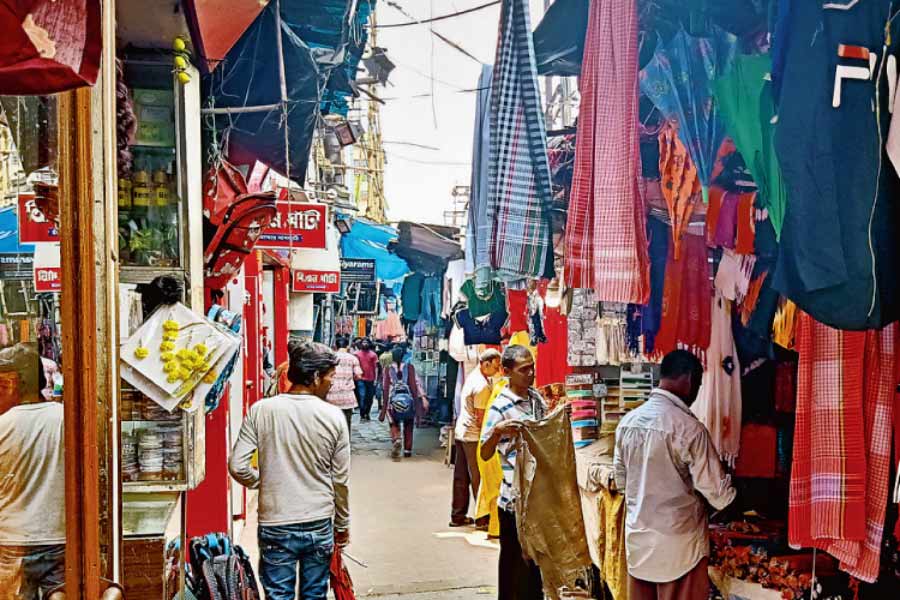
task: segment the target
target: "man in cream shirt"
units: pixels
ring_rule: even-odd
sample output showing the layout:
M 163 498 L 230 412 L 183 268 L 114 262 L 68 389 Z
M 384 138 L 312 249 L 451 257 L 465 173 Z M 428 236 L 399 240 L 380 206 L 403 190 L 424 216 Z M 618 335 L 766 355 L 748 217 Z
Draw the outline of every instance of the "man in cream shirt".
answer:
M 629 599 L 636 600 L 664 598 L 672 600 L 705 600 L 709 592 L 708 566 L 709 546 L 707 509 L 701 496 L 716 510 L 724 510 L 737 496 L 705 427 L 688 408 L 697 398 L 703 374 L 701 362 L 690 352 L 678 350 L 667 355 L 661 365 L 661 382 L 645 404 L 624 417 L 617 428 L 614 463 L 616 487 L 626 496 L 626 548 L 629 576 Z

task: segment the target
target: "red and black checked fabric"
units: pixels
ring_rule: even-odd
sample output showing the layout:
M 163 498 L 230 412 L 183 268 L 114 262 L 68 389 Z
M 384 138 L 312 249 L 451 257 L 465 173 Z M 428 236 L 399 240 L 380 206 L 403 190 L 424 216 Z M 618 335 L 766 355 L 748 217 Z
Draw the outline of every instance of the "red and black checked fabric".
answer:
M 645 304 L 649 297 L 649 260 L 645 224 L 645 210 L 639 187 L 641 170 L 638 125 L 638 21 L 636 0 L 594 0 L 591 5 L 585 44 L 581 84 L 581 98 L 572 191 L 568 213 L 565 266 L 566 283 L 571 287 L 596 289 L 599 301 Z
M 818 547 L 840 560 L 841 569 L 864 581 L 871 582 L 877 580 L 888 492 L 894 400 L 897 326 L 862 332 L 840 331 L 819 323 L 804 312 L 798 316 L 796 348 L 799 353 L 797 407 L 789 508 L 789 543 L 795 547 Z

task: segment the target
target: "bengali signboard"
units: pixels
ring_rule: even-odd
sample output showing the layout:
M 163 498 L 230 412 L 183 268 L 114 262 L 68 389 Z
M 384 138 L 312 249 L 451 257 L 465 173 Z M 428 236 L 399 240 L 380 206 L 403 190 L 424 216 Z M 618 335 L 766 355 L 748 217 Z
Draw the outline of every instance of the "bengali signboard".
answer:
M 292 289 L 294 292 L 315 293 L 340 293 L 341 273 L 334 271 L 300 270 L 294 268 Z
M 278 200 L 276 204 L 277 212 L 270 225 L 263 230 L 256 245 L 257 248 L 278 249 L 312 248 L 326 249 L 326 242 L 327 206 L 322 204 L 296 202 L 285 200 Z

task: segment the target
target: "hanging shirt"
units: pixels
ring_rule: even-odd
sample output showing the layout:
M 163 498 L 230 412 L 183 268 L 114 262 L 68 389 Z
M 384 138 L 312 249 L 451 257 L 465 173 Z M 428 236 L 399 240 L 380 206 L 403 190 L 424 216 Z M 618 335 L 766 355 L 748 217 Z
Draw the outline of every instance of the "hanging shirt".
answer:
M 65 523 L 65 490 L 63 404 L 56 402 L 43 402 L 16 406 L 0 416 L 0 545 L 41 545 L 64 544 L 66 540 Z
M 665 583 L 677 580 L 695 567 L 709 552 L 707 509 L 697 493 L 701 494 L 717 510 L 725 509 L 734 499 L 736 492 L 723 468 L 708 431 L 680 398 L 662 389 L 654 389 L 647 403 L 623 417 L 617 428 L 614 464 L 616 486 L 626 497 L 626 544 L 629 572 L 634 578 L 655 583 Z
M 895 242 L 900 221 L 900 181 L 883 149 L 892 117 L 888 109 L 889 71 L 884 61 L 900 51 L 900 18 L 892 21 L 888 40 L 884 29 L 892 14 L 890 1 L 862 1 L 845 10 L 827 8 L 816 2 L 792 2 L 787 22 L 790 34 L 784 41 L 785 64 L 776 130 L 776 147 L 789 199 L 781 234 L 781 244 L 774 284 L 776 289 L 821 323 L 844 330 L 875 329 L 900 318 L 900 285 L 896 276 L 900 263 L 900 246 Z M 875 58 L 873 75 L 868 58 L 873 54 Z

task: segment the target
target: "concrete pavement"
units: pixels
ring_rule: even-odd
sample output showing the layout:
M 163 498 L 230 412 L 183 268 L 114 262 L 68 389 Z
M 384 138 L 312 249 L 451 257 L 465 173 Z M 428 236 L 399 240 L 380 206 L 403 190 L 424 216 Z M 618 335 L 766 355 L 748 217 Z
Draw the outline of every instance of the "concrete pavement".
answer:
M 499 546 L 483 533 L 470 529 L 452 529 L 448 527 L 452 484 L 452 470 L 444 464 L 445 450 L 439 447 L 437 428 L 416 430 L 413 457 L 396 462 L 389 458 L 390 440 L 387 425 L 376 421 L 361 424 L 355 416 L 352 435 L 353 457 L 351 476 L 351 545 L 346 549 L 349 554 L 369 566 L 364 568 L 347 559 L 358 597 L 378 597 L 385 600 L 485 600 L 496 597 L 496 571 Z M 248 524 L 240 540 L 257 565 L 255 507 L 248 507 Z

